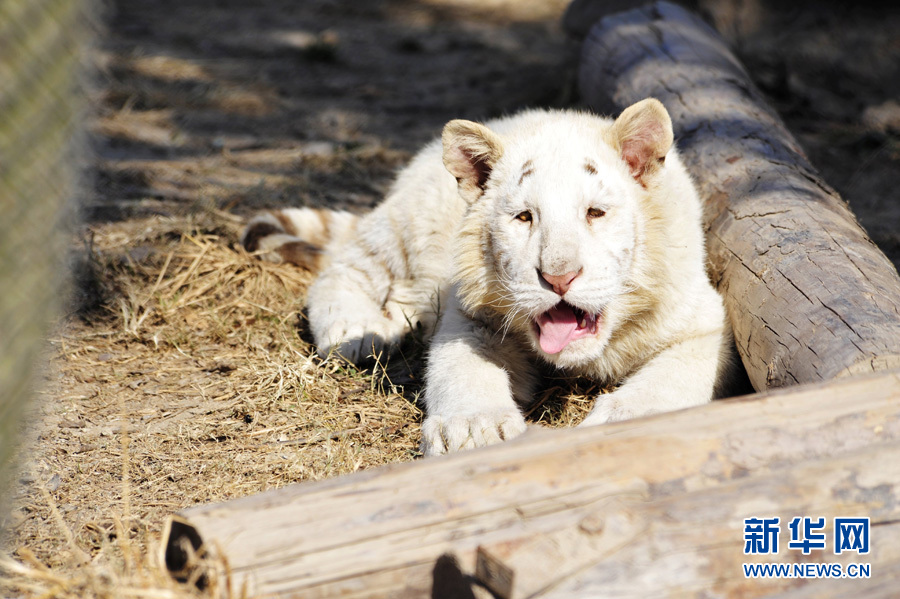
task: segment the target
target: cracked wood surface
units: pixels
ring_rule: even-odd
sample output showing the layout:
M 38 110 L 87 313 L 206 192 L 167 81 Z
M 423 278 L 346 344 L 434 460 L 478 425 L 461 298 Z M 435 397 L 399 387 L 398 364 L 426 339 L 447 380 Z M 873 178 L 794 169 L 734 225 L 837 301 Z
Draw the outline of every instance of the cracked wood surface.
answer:
M 900 532 L 900 374 L 884 373 L 713 403 L 695 409 L 610 425 L 569 430 L 532 429 L 521 438 L 496 446 L 372 470 L 320 482 L 301 484 L 216 505 L 190 508 L 181 512 L 166 538 L 169 549 L 193 535 L 227 556 L 233 589 L 248 581 L 254 594 L 294 597 L 393 597 L 474 598 L 471 583 L 479 547 L 512 576 L 500 595 L 511 598 L 702 596 L 761 597 L 796 590 L 797 580 L 745 580 L 740 564 L 758 559 L 743 554 L 743 518 L 779 516 L 784 524 L 795 516 L 826 517 L 830 527 L 833 516 L 872 518 L 871 553 L 865 557 L 818 551 L 807 557 L 796 551 L 782 551 L 761 561 L 785 562 L 872 563 L 872 579 L 849 586 L 872 591 L 871 597 L 890 597 L 876 590 L 897 578 L 900 544 L 889 541 Z
M 679 150 L 706 203 L 705 221 L 711 277 L 724 295 L 741 357 L 756 390 L 900 367 L 900 280 L 893 265 L 866 235 L 843 200 L 822 179 L 721 38 L 698 17 L 672 4 L 661 2 L 604 18 L 592 28 L 583 45 L 579 79 L 582 96 L 595 110 L 613 113 L 649 95 L 660 99 L 671 114 Z

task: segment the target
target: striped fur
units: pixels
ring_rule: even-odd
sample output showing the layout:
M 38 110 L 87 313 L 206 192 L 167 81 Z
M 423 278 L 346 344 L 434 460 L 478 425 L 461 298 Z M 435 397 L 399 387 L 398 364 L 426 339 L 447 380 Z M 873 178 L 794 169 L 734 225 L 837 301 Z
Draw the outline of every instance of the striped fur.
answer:
M 286 262 L 313 272 L 318 272 L 327 265 L 328 248 L 338 247 L 354 234 L 357 217 L 348 212 L 303 208 L 288 208 L 263 213 L 254 217 L 248 224 L 241 237 L 241 243 L 248 252 L 259 252 L 261 258 L 275 262 Z

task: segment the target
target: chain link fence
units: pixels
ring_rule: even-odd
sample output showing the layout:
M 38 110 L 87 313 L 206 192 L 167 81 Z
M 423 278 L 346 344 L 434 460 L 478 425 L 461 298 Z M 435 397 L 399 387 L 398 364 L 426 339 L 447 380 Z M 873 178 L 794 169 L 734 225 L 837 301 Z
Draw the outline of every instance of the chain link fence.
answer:
M 64 232 L 70 228 L 76 212 L 73 208 L 79 170 L 86 148 L 82 134 L 85 46 L 91 30 L 90 19 L 83 0 L 0 0 L 0 477 L 0 509 L 7 510 L 3 489 L 9 475 L 24 408 L 33 394 L 42 346 L 64 290 L 63 260 L 67 238 Z

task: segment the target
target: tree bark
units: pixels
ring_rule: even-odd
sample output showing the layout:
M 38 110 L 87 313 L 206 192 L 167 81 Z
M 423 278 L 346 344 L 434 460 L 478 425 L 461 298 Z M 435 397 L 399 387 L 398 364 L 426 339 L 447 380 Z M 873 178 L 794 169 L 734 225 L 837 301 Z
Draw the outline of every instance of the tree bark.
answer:
M 657 597 L 683 591 L 689 595 L 760 597 L 793 590 L 796 579 L 744 579 L 742 562 L 871 563 L 872 578 L 849 586 L 870 591 L 879 598 L 878 586 L 897 579 L 900 544 L 893 542 L 900 529 L 900 376 L 888 373 L 772 393 L 761 399 L 726 400 L 690 410 L 607 426 L 568 430 L 537 430 L 500 445 L 273 491 L 221 504 L 186 509 L 174 518 L 165 531 L 166 562 L 173 571 L 182 565 L 181 543 L 205 544 L 228 559 L 233 589 L 249 581 L 252 593 L 310 597 L 473 597 L 474 572 L 503 599 L 591 596 Z M 825 517 L 829 531 L 835 516 L 872 517 L 871 554 L 833 556 L 832 544 L 808 557 L 787 548 L 787 524 L 794 516 Z M 744 556 L 743 518 L 780 516 L 782 521 L 781 551 L 775 556 Z
M 648 95 L 662 100 L 672 117 L 678 148 L 706 204 L 705 220 L 711 277 L 725 298 L 739 353 L 756 390 L 900 367 L 900 280 L 893 265 L 866 235 L 841 197 L 822 180 L 789 132 L 720 37 L 698 17 L 673 4 L 661 2 L 604 18 L 592 28 L 583 45 L 579 79 L 581 94 L 590 106 L 602 112 L 616 112 Z

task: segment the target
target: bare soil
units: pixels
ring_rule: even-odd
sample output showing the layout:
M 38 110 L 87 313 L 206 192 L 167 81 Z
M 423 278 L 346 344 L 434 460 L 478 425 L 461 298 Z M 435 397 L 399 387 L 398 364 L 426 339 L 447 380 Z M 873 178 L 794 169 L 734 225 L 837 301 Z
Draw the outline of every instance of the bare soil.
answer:
M 315 356 L 304 327 L 303 298 L 309 275 L 292 267 L 262 263 L 237 247 L 242 219 L 264 207 L 311 205 L 366 211 L 380 199 L 396 170 L 450 118 L 486 118 L 531 106 L 575 106 L 576 48 L 559 26 L 564 0 L 305 0 L 301 2 L 215 0 L 117 0 L 109 3 L 106 29 L 91 56 L 99 69 L 93 95 L 94 180 L 83 201 L 84 222 L 73 236 L 71 260 L 76 277 L 70 305 L 50 342 L 43 398 L 32 414 L 8 544 L 22 570 L 5 581 L 19 595 L 113 596 L 125 586 L 148 590 L 163 584 L 153 545 L 165 516 L 181 508 L 416 457 L 421 413 L 417 402 L 423 345 L 417 335 L 369 373 Z M 896 263 L 900 258 L 900 105 L 900 17 L 862 4 L 801 3 L 785 9 L 766 3 L 700 2 L 738 49 L 746 64 L 825 176 L 846 198 L 875 240 Z M 583 381 L 558 380 L 548 385 L 530 418 L 540 425 L 567 426 L 580 420 L 598 390 Z

